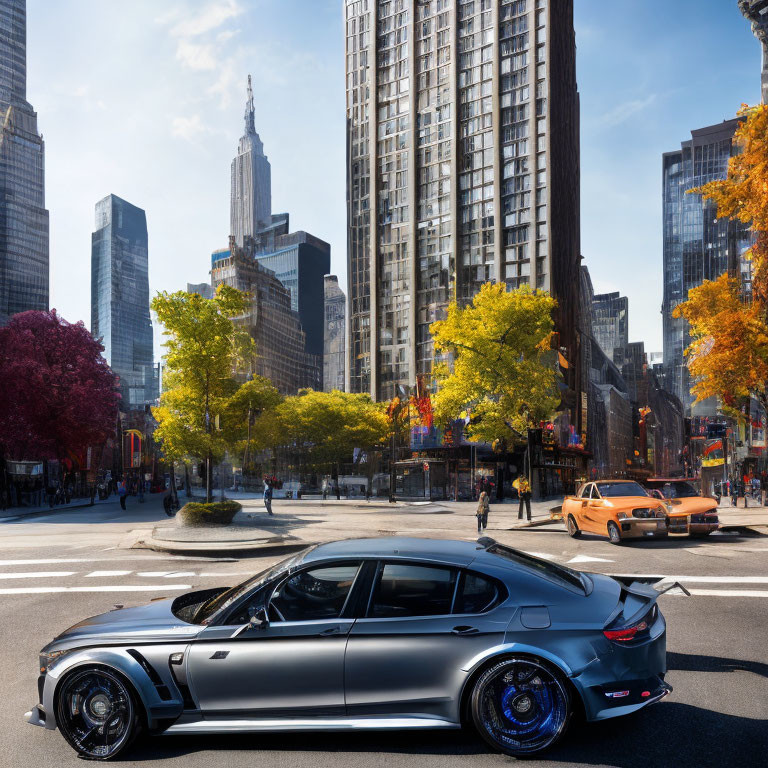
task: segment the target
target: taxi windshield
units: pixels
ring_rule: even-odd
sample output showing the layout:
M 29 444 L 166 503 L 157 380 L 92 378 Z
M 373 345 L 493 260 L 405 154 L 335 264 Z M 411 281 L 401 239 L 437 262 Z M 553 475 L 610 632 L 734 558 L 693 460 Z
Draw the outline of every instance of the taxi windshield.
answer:
M 622 497 L 631 496 L 648 496 L 647 492 L 636 481 L 619 481 L 598 484 L 597 488 L 602 498 Z

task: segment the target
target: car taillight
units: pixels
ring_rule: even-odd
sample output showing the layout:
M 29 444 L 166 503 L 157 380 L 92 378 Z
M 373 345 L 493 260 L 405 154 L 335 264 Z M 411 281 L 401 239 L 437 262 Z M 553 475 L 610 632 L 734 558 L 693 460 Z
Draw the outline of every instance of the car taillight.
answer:
M 648 625 L 646 621 L 642 621 L 632 626 L 623 629 L 609 630 L 604 630 L 604 635 L 610 640 L 618 642 L 627 642 L 635 639 L 637 634 L 647 629 Z

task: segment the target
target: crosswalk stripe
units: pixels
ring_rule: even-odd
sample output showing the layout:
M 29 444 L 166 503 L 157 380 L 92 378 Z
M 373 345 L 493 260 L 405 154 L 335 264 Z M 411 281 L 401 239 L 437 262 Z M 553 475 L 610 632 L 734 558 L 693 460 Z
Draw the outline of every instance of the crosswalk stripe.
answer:
M 615 561 L 603 558 L 599 558 L 583 555 L 579 555 L 567 561 L 568 564 L 575 563 L 598 562 L 603 562 L 610 563 Z
M 133 572 L 129 570 L 97 570 L 86 574 L 85 578 L 92 578 L 111 577 L 124 576 L 128 575 Z
M 45 572 L 20 572 L 0 573 L 0 579 L 18 579 L 41 578 L 61 578 L 75 575 L 78 572 L 66 571 L 49 571 Z
M 194 572 L 184 572 L 180 571 L 164 572 L 156 571 L 158 572 L 137 572 L 136 576 L 151 578 L 185 578 L 194 577 L 198 574 Z
M 0 588 L 0 595 L 39 594 L 73 592 L 136 592 L 169 591 L 173 590 L 180 591 L 192 589 L 192 585 L 170 583 L 162 585 L 105 585 L 81 587 L 58 587 Z

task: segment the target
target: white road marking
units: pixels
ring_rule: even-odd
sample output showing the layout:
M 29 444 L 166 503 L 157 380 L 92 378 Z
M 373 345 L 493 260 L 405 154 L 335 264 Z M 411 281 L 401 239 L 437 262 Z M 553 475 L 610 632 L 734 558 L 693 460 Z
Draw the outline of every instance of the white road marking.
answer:
M 699 596 L 726 597 L 753 597 L 768 598 L 768 591 L 762 590 L 724 590 L 702 589 L 689 589 L 690 595 Z M 680 590 L 673 590 L 665 594 L 673 594 L 680 595 L 685 594 Z
M 72 576 L 78 572 L 64 571 L 50 571 L 48 572 L 20 572 L 0 573 L 0 579 L 13 579 L 36 578 L 58 578 Z
M 546 553 L 525 551 L 525 554 L 542 559 L 547 560 L 555 560 L 558 556 Z
M 151 571 L 149 572 L 137 572 L 136 576 L 151 578 L 184 578 L 195 577 L 197 573 L 191 572 L 174 571 L 170 572 L 164 571 Z
M 701 583 L 724 584 L 768 584 L 768 576 L 666 576 L 660 581 L 665 582 L 672 582 L 676 581 L 688 583 Z
M 94 586 L 84 587 L 52 587 L 18 588 L 0 588 L 0 595 L 37 594 L 72 592 L 147 592 L 156 591 L 187 590 L 192 588 L 192 585 L 180 584 L 166 584 L 162 585 L 135 585 L 131 586 L 113 585 Z
M 130 575 L 129 574 L 133 572 L 129 570 L 98 570 L 87 574 L 85 577 L 90 578 L 113 577 Z
M 616 562 L 608 559 L 601 558 L 597 558 L 589 556 L 583 555 L 579 555 L 567 561 L 568 564 L 573 563 L 600 562 Z
M 94 562 L 94 559 L 74 558 L 67 559 L 59 558 L 54 559 L 31 559 L 9 560 L 0 560 L 0 567 L 20 565 L 41 565 L 65 563 L 75 563 Z
M 252 572 L 202 572 L 198 575 L 202 578 L 218 578 L 241 577 L 247 577 L 254 576 L 256 572 L 250 571 Z

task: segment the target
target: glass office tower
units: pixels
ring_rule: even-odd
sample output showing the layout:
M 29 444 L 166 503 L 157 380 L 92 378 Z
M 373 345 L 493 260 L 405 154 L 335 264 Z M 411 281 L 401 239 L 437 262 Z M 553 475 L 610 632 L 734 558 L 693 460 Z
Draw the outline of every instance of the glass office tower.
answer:
M 154 402 L 157 396 L 153 364 L 153 336 L 150 315 L 148 273 L 148 239 L 145 211 L 114 195 L 109 195 L 96 204 L 96 230 L 92 235 L 91 332 L 95 338 L 100 338 L 105 348 L 104 356 L 112 369 L 119 377 L 122 399 L 121 410 L 128 411 Z
M 606 294 L 595 294 L 592 303 L 592 328 L 593 336 L 605 354 L 618 366 L 628 344 L 628 298 L 615 292 Z M 619 350 L 619 359 L 616 358 L 615 350 Z
M 28 310 L 47 310 L 49 306 L 49 216 L 45 206 L 44 181 L 44 144 L 37 126 L 37 114 L 26 99 L 26 0 L 0 0 L 0 323 L 5 322 L 12 314 Z
M 486 281 L 502 281 L 512 288 L 525 283 L 552 292 L 560 302 L 556 322 L 563 354 L 571 363 L 567 378 L 579 369 L 576 335 L 579 288 L 579 116 L 572 0 L 346 0 L 348 275 L 348 390 L 369 393 L 376 399 L 391 399 L 399 385 L 414 385 L 417 375 L 431 373 L 434 352 L 428 328 L 454 299 L 466 304 Z
M 714 280 L 726 271 L 741 279 L 742 289 L 748 293 L 750 289 L 749 263 L 742 257 L 751 242 L 747 226 L 737 221 L 716 218 L 716 205 L 710 201 L 703 201 L 700 195 L 685 194 L 688 190 L 727 176 L 728 160 L 737 151 L 732 141 L 739 120 L 733 119 L 720 124 L 692 131 L 691 139 L 682 143 L 681 150 L 663 154 L 663 252 L 664 288 L 662 309 L 664 353 L 665 387 L 685 405 L 687 415 L 704 416 L 717 414 L 716 402 L 707 401 L 693 406 L 693 398 L 690 394 L 691 381 L 683 352 L 690 342 L 684 319 L 671 317 L 676 306 L 687 299 L 689 290 L 699 285 L 705 280 Z

